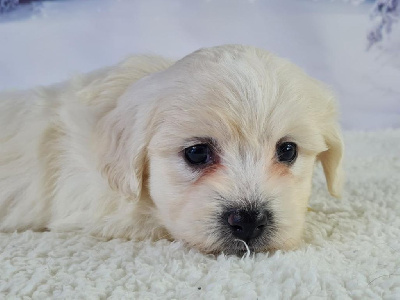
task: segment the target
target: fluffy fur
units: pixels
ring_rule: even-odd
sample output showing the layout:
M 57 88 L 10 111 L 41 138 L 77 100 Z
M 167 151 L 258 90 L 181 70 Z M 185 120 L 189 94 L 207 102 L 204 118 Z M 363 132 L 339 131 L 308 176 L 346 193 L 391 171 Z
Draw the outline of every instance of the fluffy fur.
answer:
M 256 251 L 293 248 L 301 240 L 307 204 L 311 191 L 311 179 L 316 161 L 322 162 L 330 193 L 336 197 L 340 194 L 342 178 L 341 164 L 343 148 L 341 136 L 337 123 L 334 98 L 324 86 L 287 61 L 257 48 L 233 45 L 198 50 L 175 63 L 160 57 L 134 56 L 114 67 L 106 68 L 53 86 L 25 91 L 0 93 L 0 231 L 9 231 L 30 229 L 66 231 L 79 230 L 107 237 L 121 237 L 134 239 L 159 238 L 179 239 L 205 252 L 237 252 L 245 249 L 243 244 L 225 231 L 219 219 L 226 207 L 254 208 L 267 207 L 274 217 L 273 230 L 248 246 Z M 219 162 L 208 168 L 201 170 L 190 168 L 182 155 L 183 148 L 200 143 L 205 137 L 217 143 Z M 285 165 L 276 160 L 276 144 L 283 139 L 296 142 L 299 154 L 293 165 Z

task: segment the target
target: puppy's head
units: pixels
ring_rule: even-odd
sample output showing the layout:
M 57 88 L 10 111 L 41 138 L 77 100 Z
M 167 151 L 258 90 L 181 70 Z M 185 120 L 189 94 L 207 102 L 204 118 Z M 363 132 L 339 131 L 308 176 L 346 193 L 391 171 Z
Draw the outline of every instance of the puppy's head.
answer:
M 323 166 L 329 191 L 334 196 L 340 195 L 341 181 L 342 140 L 336 121 L 336 111 L 333 97 L 320 83 L 310 78 L 292 64 L 260 49 L 241 46 L 222 46 L 198 51 L 184 58 L 165 71 L 152 75 L 134 84 L 119 103 L 118 110 L 119 125 L 114 135 L 120 142 L 114 149 L 115 162 L 108 163 L 112 176 L 111 182 L 123 191 L 135 193 L 139 199 L 144 191 L 148 194 L 155 207 L 155 216 L 160 224 L 167 229 L 172 236 L 206 252 L 240 252 L 245 250 L 244 241 L 253 251 L 263 251 L 271 249 L 288 249 L 297 245 L 301 238 L 308 199 L 311 191 L 311 180 L 315 162 L 320 160 Z

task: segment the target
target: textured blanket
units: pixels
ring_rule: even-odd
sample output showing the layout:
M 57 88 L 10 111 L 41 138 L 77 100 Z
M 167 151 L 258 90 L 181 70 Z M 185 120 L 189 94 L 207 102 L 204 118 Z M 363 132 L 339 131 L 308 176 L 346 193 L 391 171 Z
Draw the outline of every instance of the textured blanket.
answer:
M 30 231 L 10 234 L 0 233 L 0 299 L 30 298 L 37 299 L 246 299 L 400 299 L 400 130 L 390 130 L 371 133 L 361 133 L 349 132 L 345 134 L 346 153 L 345 166 L 347 181 L 343 198 L 339 200 L 329 197 L 320 165 L 316 170 L 304 242 L 296 251 L 252 254 L 243 257 L 227 256 L 206 256 L 177 242 L 136 242 L 116 239 L 106 240 L 72 233 L 34 232 Z

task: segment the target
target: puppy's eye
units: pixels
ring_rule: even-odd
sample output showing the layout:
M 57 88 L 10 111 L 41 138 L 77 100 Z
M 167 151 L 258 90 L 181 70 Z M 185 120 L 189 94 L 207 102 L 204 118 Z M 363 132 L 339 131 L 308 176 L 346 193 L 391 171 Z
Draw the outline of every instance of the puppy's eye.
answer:
M 282 143 L 277 145 L 277 148 L 276 153 L 277 157 L 280 162 L 289 163 L 291 163 L 296 159 L 297 155 L 297 146 L 295 143 L 291 142 L 284 142 Z
M 195 165 L 199 165 L 206 164 L 210 162 L 212 158 L 212 152 L 209 145 L 205 144 L 196 144 L 198 145 L 191 146 L 184 149 L 184 152 L 186 160 L 191 164 Z

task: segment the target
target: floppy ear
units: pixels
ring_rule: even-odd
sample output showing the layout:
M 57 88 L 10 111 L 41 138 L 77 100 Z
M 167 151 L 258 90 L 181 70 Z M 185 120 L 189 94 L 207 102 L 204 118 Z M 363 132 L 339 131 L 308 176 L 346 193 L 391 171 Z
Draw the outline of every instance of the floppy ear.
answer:
M 139 199 L 142 188 L 142 182 L 146 153 L 146 144 L 143 129 L 139 128 L 137 120 L 127 122 L 126 117 L 121 107 L 118 106 L 103 117 L 100 121 L 97 127 L 98 135 L 97 134 L 99 149 L 99 166 L 102 173 L 107 179 L 111 188 L 119 191 L 126 195 L 131 195 Z M 130 112 L 131 118 L 133 119 L 137 118 L 137 114 Z
M 331 195 L 338 198 L 341 196 L 343 181 L 344 177 L 342 167 L 342 160 L 344 147 L 342 138 L 341 133 L 339 128 L 337 124 L 332 124 L 325 130 L 324 135 L 325 140 L 328 149 L 320 154 L 319 158 L 322 164 L 326 179 L 327 183 L 328 189 Z
M 147 149 L 151 135 L 152 121 L 154 113 L 153 105 L 148 101 L 145 106 L 135 101 L 135 97 L 140 95 L 128 93 L 117 103 L 116 107 L 103 116 L 97 125 L 97 140 L 98 149 L 99 167 L 104 177 L 106 177 L 112 189 L 116 190 L 130 197 L 140 199 L 144 184 L 143 183 L 147 162 Z
M 98 166 L 102 173 L 107 179 L 111 187 L 129 196 L 134 196 L 139 199 L 143 186 L 143 177 L 146 170 L 147 148 L 151 136 L 152 120 L 155 110 L 155 102 L 160 84 L 152 81 L 154 76 L 169 67 L 173 62 L 164 58 L 155 56 L 134 56 L 127 59 L 115 68 L 107 70 L 104 78 L 100 82 L 96 81 L 89 85 L 88 94 L 101 106 L 108 107 L 108 111 L 100 119 L 96 126 L 95 133 L 95 141 Z

